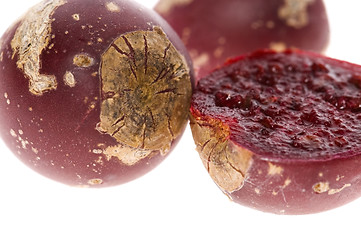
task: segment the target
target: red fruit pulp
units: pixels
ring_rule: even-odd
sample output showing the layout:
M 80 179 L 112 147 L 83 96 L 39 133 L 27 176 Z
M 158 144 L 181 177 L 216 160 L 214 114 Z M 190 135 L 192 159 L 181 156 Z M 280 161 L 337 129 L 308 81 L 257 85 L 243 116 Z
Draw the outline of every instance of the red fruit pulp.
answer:
M 343 154 L 354 151 L 361 147 L 361 96 L 360 87 L 355 83 L 355 79 L 360 79 L 361 69 L 357 66 L 311 54 L 291 51 L 280 53 L 269 51 L 256 53 L 231 64 L 200 81 L 198 85 L 198 89 L 193 98 L 193 107 L 205 115 L 224 120 L 229 124 L 231 133 L 230 139 L 235 142 L 239 142 L 243 146 L 260 154 L 265 154 L 282 159 L 286 156 L 287 160 L 322 159 L 332 158 L 336 154 Z

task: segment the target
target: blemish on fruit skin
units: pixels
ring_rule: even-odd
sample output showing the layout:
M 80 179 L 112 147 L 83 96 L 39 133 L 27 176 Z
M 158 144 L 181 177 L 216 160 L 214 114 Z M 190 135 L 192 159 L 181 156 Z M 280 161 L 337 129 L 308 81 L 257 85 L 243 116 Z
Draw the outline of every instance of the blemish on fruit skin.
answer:
M 13 51 L 13 60 L 17 55 L 17 67 L 24 72 L 24 74 L 29 80 L 29 90 L 32 94 L 40 96 L 47 91 L 54 90 L 57 88 L 57 84 L 56 77 L 53 75 L 40 74 L 41 62 L 40 56 L 43 50 L 47 48 L 51 39 L 51 25 L 54 20 L 51 16 L 58 7 L 66 3 L 66 0 L 55 0 L 53 1 L 49 1 L 43 2 L 31 8 L 24 19 L 22 19 L 21 23 L 17 29 L 11 43 L 11 47 Z
M 94 59 L 86 54 L 82 53 L 74 56 L 73 60 L 73 64 L 79 67 L 86 68 L 92 66 L 94 63 Z
M 157 6 L 157 11 L 161 13 L 166 13 L 172 9 L 173 8 L 178 6 L 182 6 L 187 5 L 193 2 L 193 0 L 170 0 L 168 1 L 161 1 Z
M 343 176 L 337 175 L 336 180 L 337 181 L 339 181 L 345 177 Z
M 106 8 L 109 10 L 107 11 L 114 12 L 120 12 L 120 8 L 116 3 L 112 2 L 108 2 L 107 4 L 106 2 Z
M 322 193 L 329 191 L 330 187 L 329 186 L 329 182 L 321 182 L 317 183 L 312 187 L 314 192 L 319 194 Z
M 104 152 L 100 149 L 94 149 L 91 151 L 95 154 L 100 154 Z
M 13 137 L 17 137 L 17 136 L 16 132 L 12 129 L 10 129 L 10 135 Z
M 270 42 L 269 47 L 271 49 L 277 52 L 281 52 L 287 49 L 287 47 L 286 43 L 282 42 Z
M 194 51 L 190 51 L 190 54 L 192 57 L 194 65 L 198 66 L 202 66 L 207 64 L 209 62 L 210 58 L 208 54 L 206 53 L 199 54 Z
M 308 25 L 309 21 L 308 16 L 307 7 L 315 1 L 313 0 L 284 0 L 284 5 L 281 6 L 278 10 L 278 16 L 280 19 L 285 21 L 288 26 L 298 29 L 302 28 Z
M 285 180 L 283 187 L 282 185 L 282 188 L 285 188 L 289 186 L 292 182 L 292 180 L 288 178 Z
M 32 146 L 32 151 L 36 154 L 40 153 L 39 152 L 39 150 L 33 147 Z
M 126 165 L 131 166 L 135 164 L 141 160 L 151 155 L 153 151 L 149 150 L 144 150 L 128 147 L 120 144 L 116 146 L 110 146 L 103 150 L 102 152 L 106 157 L 108 161 L 113 157 L 117 158 L 118 160 Z
M 319 194 L 322 193 L 328 193 L 328 195 L 332 195 L 336 194 L 340 192 L 346 188 L 351 186 L 351 184 L 344 184 L 341 188 L 335 189 L 331 189 L 330 186 L 329 182 L 318 182 L 320 183 L 316 183 L 313 187 L 314 192 Z
M 269 162 L 268 165 L 268 171 L 267 175 L 271 175 L 272 176 L 277 175 L 281 175 L 284 169 L 280 166 L 278 166 Z
M 70 87 L 75 87 L 76 83 L 74 75 L 69 71 L 67 71 L 64 75 L 63 80 L 66 85 Z
M 88 184 L 91 185 L 99 185 L 103 183 L 103 180 L 101 179 L 90 179 L 89 181 L 88 179 Z
M 11 102 L 7 93 L 5 91 L 4 96 L 5 100 L 6 98 L 6 102 L 9 106 Z
M 346 188 L 351 186 L 351 184 L 343 184 L 345 185 L 338 189 L 330 189 L 328 192 L 329 196 L 330 195 L 336 194 L 340 192 Z
M 78 14 L 73 14 L 72 17 L 75 21 L 79 21 L 80 19 L 80 15 Z

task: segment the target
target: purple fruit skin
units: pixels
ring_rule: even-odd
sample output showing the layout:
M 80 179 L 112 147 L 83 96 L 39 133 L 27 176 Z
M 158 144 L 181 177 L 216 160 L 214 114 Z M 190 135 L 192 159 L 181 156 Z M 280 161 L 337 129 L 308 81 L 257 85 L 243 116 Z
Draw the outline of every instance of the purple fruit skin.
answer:
M 113 12 L 105 6 L 110 2 L 105 0 L 66 0 L 64 4 L 56 8 L 52 15 L 51 32 L 52 36 L 48 45 L 53 47 L 42 51 L 40 56 L 41 64 L 40 74 L 54 75 L 58 81 L 57 89 L 46 92 L 40 97 L 29 92 L 29 80 L 16 65 L 18 55 L 13 56 L 11 42 L 18 27 L 21 23 L 21 19 L 9 28 L 1 38 L 2 43 L 0 51 L 2 55 L 0 73 L 0 86 L 1 92 L 0 111 L 1 137 L 18 158 L 35 171 L 49 178 L 71 186 L 107 187 L 125 183 L 141 176 L 153 169 L 165 158 L 159 152 L 143 159 L 131 166 L 122 163 L 113 157 L 109 161 L 103 157 L 97 151 L 105 146 L 112 146 L 117 145 L 117 141 L 108 134 L 101 134 L 96 129 L 100 114 L 100 78 L 98 74 L 101 56 L 112 42 L 124 33 L 141 30 L 150 31 L 155 27 L 161 27 L 178 51 L 185 57 L 189 67 L 192 68 L 191 61 L 183 44 L 177 35 L 167 23 L 156 13 L 132 1 L 120 0 L 113 0 L 111 7 L 117 6 Z M 73 56 L 80 53 L 85 53 L 94 59 L 92 65 L 86 68 L 77 67 L 73 63 Z M 65 72 L 69 70 L 73 73 L 77 82 L 75 87 L 66 86 L 62 80 Z M 172 142 L 172 150 L 179 140 L 180 136 Z
M 264 48 L 288 48 L 293 47 L 310 51 L 321 52 L 325 50 L 329 41 L 329 25 L 326 10 L 322 0 L 316 0 L 308 5 L 305 12 L 301 11 L 298 20 L 306 16 L 307 20 L 303 23 L 293 25 L 288 24 L 284 18 L 280 17 L 281 8 L 285 5 L 285 0 L 230 0 L 226 1 L 218 0 L 204 0 L 188 1 L 184 3 L 175 3 L 179 1 L 167 0 L 160 0 L 155 7 L 156 11 L 167 20 L 183 40 L 193 59 L 198 78 L 205 76 L 211 71 L 220 66 L 224 63 L 226 59 Z M 295 6 L 299 5 L 300 1 L 289 1 L 295 3 Z
M 352 201 L 360 197 L 361 185 L 361 157 L 359 155 L 351 157 L 338 158 L 324 162 L 313 161 L 315 162 L 287 163 L 273 162 L 259 156 L 253 156 L 254 163 L 249 170 L 246 182 L 241 189 L 230 194 L 231 198 L 237 203 L 262 211 L 278 214 L 312 214 L 336 208 Z M 269 174 L 275 167 L 280 170 Z

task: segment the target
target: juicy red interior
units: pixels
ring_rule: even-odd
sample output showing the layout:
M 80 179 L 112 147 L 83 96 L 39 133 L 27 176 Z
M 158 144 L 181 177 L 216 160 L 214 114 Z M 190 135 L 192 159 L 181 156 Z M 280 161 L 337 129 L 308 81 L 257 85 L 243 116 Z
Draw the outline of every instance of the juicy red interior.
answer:
M 351 155 L 360 150 L 361 142 L 361 67 L 356 65 L 320 56 L 315 54 L 297 51 L 288 51 L 281 53 L 266 51 L 260 51 L 233 62 L 214 72 L 210 75 L 200 80 L 192 101 L 192 111 L 196 111 L 203 116 L 208 116 L 221 120 L 229 125 L 231 130 L 230 139 L 242 146 L 262 155 L 284 159 L 317 159 Z

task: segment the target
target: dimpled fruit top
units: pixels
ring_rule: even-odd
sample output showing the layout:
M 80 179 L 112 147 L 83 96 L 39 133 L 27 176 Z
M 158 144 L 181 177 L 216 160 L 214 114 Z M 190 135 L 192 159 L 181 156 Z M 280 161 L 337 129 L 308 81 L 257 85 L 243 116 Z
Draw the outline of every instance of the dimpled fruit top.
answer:
M 280 53 L 269 51 L 261 51 L 231 61 L 224 67 L 201 79 L 193 99 L 191 111 L 198 111 L 202 115 L 221 120 L 229 126 L 230 132 L 230 140 L 256 153 L 274 158 L 285 159 L 292 161 L 304 159 L 325 160 L 346 154 L 350 155 L 360 150 L 361 138 L 361 67 L 356 65 L 324 57 L 311 53 L 290 50 Z

